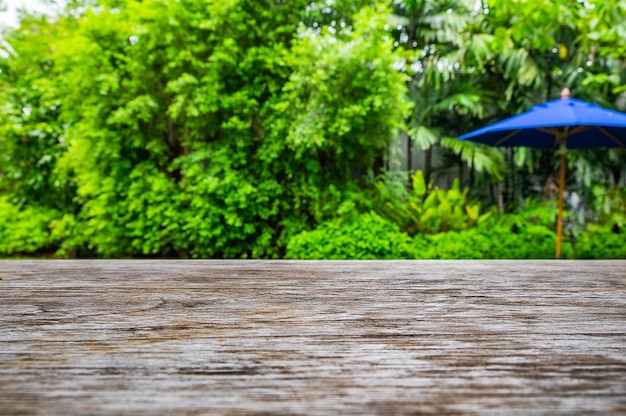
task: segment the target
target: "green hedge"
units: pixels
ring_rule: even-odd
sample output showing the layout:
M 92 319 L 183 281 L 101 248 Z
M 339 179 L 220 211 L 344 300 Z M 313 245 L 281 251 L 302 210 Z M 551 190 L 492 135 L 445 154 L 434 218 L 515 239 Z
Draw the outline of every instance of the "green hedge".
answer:
M 54 219 L 58 217 L 58 212 L 54 210 L 35 207 L 29 207 L 22 209 L 5 198 L 0 198 L 0 257 L 20 256 L 31 255 L 39 253 L 47 253 L 55 251 L 53 237 L 49 226 Z
M 297 234 L 289 239 L 285 257 L 293 259 L 526 259 L 554 259 L 555 232 L 546 225 L 517 221 L 513 226 L 500 224 L 483 225 L 461 231 L 451 231 L 433 234 L 417 234 L 413 238 L 399 229 L 397 224 L 373 212 L 359 214 L 352 211 L 339 218 L 323 223 L 317 228 Z M 0 257 L 38 256 L 54 253 L 61 257 L 75 256 L 72 249 L 76 242 L 67 239 L 75 225 L 70 216 L 60 217 L 58 211 L 34 207 L 21 208 L 4 198 L 0 198 Z M 626 259 L 626 228 L 617 224 L 590 224 L 573 244 L 566 240 L 563 245 L 563 258 L 602 259 Z
M 415 254 L 410 237 L 405 233 L 401 232 L 396 224 L 371 212 L 352 216 L 346 219 L 337 219 L 324 223 L 314 230 L 303 232 L 292 237 L 288 243 L 286 257 L 293 259 L 397 259 L 414 258 Z
M 434 234 L 419 234 L 412 238 L 398 229 L 397 225 L 373 213 L 368 213 L 351 217 L 350 219 L 337 219 L 323 224 L 318 228 L 298 234 L 289 241 L 286 257 L 294 259 L 553 259 L 555 254 L 556 237 L 554 231 L 543 225 L 531 225 L 509 228 L 501 226 L 490 227 L 482 226 L 458 232 L 454 231 Z M 603 227 L 590 226 L 588 231 L 581 236 L 575 245 L 565 239 L 562 249 L 562 258 L 591 258 L 600 259 L 617 258 L 626 259 L 626 236 L 623 230 L 617 231 Z
M 588 228 L 586 232 L 577 240 L 575 247 L 575 253 L 577 258 L 590 259 L 626 259 L 626 229 L 616 224 L 612 226 L 592 224 Z
M 479 227 L 459 232 L 449 232 L 430 235 L 419 235 L 414 238 L 414 245 L 418 254 L 416 258 L 428 259 L 554 259 L 556 239 L 554 232 L 542 226 L 533 225 L 520 230 L 512 230 L 502 227 L 492 229 L 484 227 Z M 563 246 L 563 258 L 573 258 L 573 252 L 570 242 L 565 242 Z

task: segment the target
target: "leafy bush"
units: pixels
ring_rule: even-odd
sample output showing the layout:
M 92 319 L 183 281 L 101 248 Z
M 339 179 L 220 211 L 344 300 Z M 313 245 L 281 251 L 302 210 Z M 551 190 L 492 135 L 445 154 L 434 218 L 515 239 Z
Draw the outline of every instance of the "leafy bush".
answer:
M 395 259 L 414 258 L 415 254 L 408 235 L 400 231 L 396 225 L 373 212 L 359 214 L 326 222 L 313 230 L 300 233 L 291 238 L 287 247 L 287 258 L 298 259 Z
M 316 30 L 305 30 L 299 25 L 305 13 L 317 23 L 324 13 L 308 10 L 309 1 L 269 2 L 166 2 L 149 0 L 145 2 L 124 1 L 78 17 L 79 25 L 68 25 L 63 37 L 51 39 L 54 60 L 56 95 L 61 103 L 60 116 L 66 122 L 64 152 L 56 163 L 57 170 L 76 183 L 75 225 L 69 219 L 58 226 L 69 234 L 66 246 L 78 245 L 100 257 L 168 256 L 202 258 L 282 258 L 290 237 L 334 217 L 343 194 L 365 187 L 363 178 L 382 156 L 404 122 L 409 109 L 405 88 L 408 76 L 393 67 L 402 58 L 387 35 L 390 9 L 365 7 L 345 30 L 329 24 Z
M 482 226 L 458 232 L 452 231 L 434 234 L 419 234 L 412 238 L 400 231 L 396 225 L 374 213 L 370 212 L 342 218 L 327 222 L 312 231 L 303 232 L 291 238 L 287 248 L 287 257 L 295 259 L 549 259 L 554 258 L 555 244 L 555 235 L 553 231 L 541 225 L 531 225 L 518 229 L 511 230 L 504 227 L 492 227 Z M 563 257 L 569 258 L 573 257 L 571 244 L 565 242 L 563 249 Z
M 616 224 L 612 226 L 608 225 L 600 226 L 602 225 L 592 224 L 576 243 L 576 257 L 588 259 L 626 259 L 626 229 Z
M 52 219 L 58 216 L 58 212 L 53 210 L 35 207 L 28 207 L 24 209 L 20 209 L 17 205 L 11 203 L 5 198 L 0 198 L 0 257 L 34 254 L 40 252 L 46 252 L 53 251 L 52 247 L 55 243 L 51 236 L 49 225 Z
M 458 232 L 453 231 L 431 235 L 419 235 L 414 238 L 413 243 L 418 259 L 554 259 L 556 239 L 553 231 L 541 225 L 531 225 L 525 228 L 512 230 L 502 227 L 489 228 L 484 226 Z M 563 248 L 563 257 L 572 258 L 572 245 L 566 242 Z
M 422 171 L 417 171 L 413 177 L 411 190 L 407 191 L 405 187 L 379 180 L 376 184 L 379 196 L 378 210 L 382 216 L 396 223 L 404 231 L 411 235 L 419 233 L 426 233 L 431 234 L 448 231 L 460 231 L 485 222 L 492 215 L 491 211 L 480 215 L 480 204 L 470 202 L 467 198 L 468 189 L 460 190 L 459 180 L 455 180 L 451 189 L 443 190 L 426 183 Z
M 492 244 L 489 238 L 473 230 L 468 230 L 459 232 L 452 231 L 430 235 L 419 235 L 415 237 L 413 242 L 416 249 L 417 259 L 471 259 L 490 258 L 483 255 L 491 250 Z

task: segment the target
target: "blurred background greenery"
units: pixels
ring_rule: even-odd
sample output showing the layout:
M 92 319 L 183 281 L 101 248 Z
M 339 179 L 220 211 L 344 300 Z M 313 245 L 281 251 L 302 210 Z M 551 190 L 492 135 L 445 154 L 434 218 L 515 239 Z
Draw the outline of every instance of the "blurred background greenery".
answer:
M 99 257 L 362 259 L 554 258 L 555 174 L 558 159 L 553 153 L 527 149 L 498 149 L 456 139 L 459 135 L 526 110 L 533 105 L 558 97 L 561 88 L 571 88 L 573 96 L 621 111 L 626 110 L 626 2 L 615 0 L 395 0 L 387 3 L 358 0 L 102 0 L 80 0 L 57 5 L 54 13 L 21 13 L 18 26 L 3 25 L 0 46 L 0 257 Z M 624 188 L 626 154 L 623 148 L 569 151 L 564 258 L 626 258 L 626 192 Z

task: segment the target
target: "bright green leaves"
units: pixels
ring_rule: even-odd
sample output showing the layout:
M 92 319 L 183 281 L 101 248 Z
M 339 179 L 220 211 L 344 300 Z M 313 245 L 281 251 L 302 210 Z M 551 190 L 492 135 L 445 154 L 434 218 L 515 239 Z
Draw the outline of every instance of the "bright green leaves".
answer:
M 622 1 L 617 0 L 601 1 L 593 0 L 588 2 L 589 7 L 585 8 L 574 23 L 581 32 L 580 39 L 585 47 L 599 53 L 600 56 L 619 59 L 624 57 L 626 50 L 626 4 Z
M 534 93 L 544 90 L 552 99 L 552 91 L 546 91 L 551 88 L 552 79 L 558 80 L 559 88 L 566 85 L 570 87 L 578 86 L 588 71 L 593 72 L 601 41 L 600 32 L 611 45 L 612 52 L 606 54 L 613 54 L 619 41 L 619 36 L 612 37 L 609 33 L 617 34 L 621 25 L 626 34 L 623 17 L 619 17 L 623 10 L 618 1 L 604 2 L 573 2 L 568 0 L 527 2 L 520 0 L 489 1 L 489 8 L 485 20 L 495 35 L 493 46 L 497 52 L 496 60 L 503 70 L 510 83 L 506 91 L 509 100 L 526 87 L 531 87 Z
M 72 185 L 63 178 L 57 176 L 54 171 L 56 161 L 65 150 L 66 140 L 63 127 L 59 121 L 60 113 L 60 101 L 57 96 L 58 85 L 51 81 L 55 73 L 54 62 L 51 58 L 51 47 L 48 42 L 48 38 L 62 36 L 64 28 L 59 24 L 52 24 L 41 18 L 28 17 L 20 33 L 7 31 L 0 45 L 0 194 L 10 194 L 11 200 L 18 203 L 20 207 L 31 204 L 59 209 L 72 205 Z
M 8 201 L 6 197 L 0 196 L 0 257 L 9 255 L 10 256 L 29 254 L 31 255 L 48 250 L 53 249 L 58 242 L 54 238 L 49 227 L 50 222 L 59 216 L 59 212 L 51 209 L 33 206 L 23 209 Z
M 183 180 L 180 184 L 182 205 L 179 214 L 180 227 L 178 231 L 179 245 L 185 248 L 191 257 L 249 257 L 276 256 L 278 252 L 275 242 L 277 232 L 274 228 L 277 224 L 282 207 L 281 196 L 284 189 L 265 172 L 252 173 L 254 166 L 249 169 L 233 166 L 234 162 L 226 151 L 213 147 L 212 151 L 202 152 L 195 152 L 185 159 L 181 159 Z
M 408 236 L 400 231 L 396 225 L 374 213 L 370 212 L 353 217 L 333 220 L 325 223 L 313 231 L 306 231 L 295 236 L 289 242 L 286 257 L 296 259 L 350 259 L 354 260 L 375 259 L 398 259 L 415 257 Z
M 270 13 L 262 2 L 251 5 L 234 2 L 202 3 L 153 0 L 144 2 L 121 2 L 110 8 L 103 6 L 97 13 L 88 10 L 64 36 L 52 39 L 57 72 L 52 80 L 63 104 L 61 110 L 68 129 L 64 136 L 67 149 L 57 169 L 66 178 L 74 178 L 78 185 L 76 201 L 80 203 L 80 212 L 57 229 L 74 243 L 106 257 L 135 255 L 254 256 L 268 255 L 276 234 L 280 187 L 271 174 L 261 177 L 267 166 L 254 162 L 252 138 L 262 138 L 262 111 L 271 91 L 279 93 L 285 80 L 284 69 L 278 65 L 287 47 L 271 43 L 289 33 L 294 34 L 298 7 L 285 5 Z M 251 241 L 259 241 L 261 249 L 255 248 Z M 272 34 L 272 29 L 281 30 L 281 35 Z
M 496 52 L 494 45 L 497 37 L 484 31 L 483 15 L 474 13 L 475 2 L 459 0 L 435 1 L 418 1 L 396 0 L 394 4 L 399 24 L 394 32 L 396 39 L 395 45 L 404 49 L 404 55 L 413 78 L 408 85 L 413 106 L 413 112 L 408 120 L 409 128 L 408 135 L 409 145 L 412 150 L 427 151 L 425 171 L 428 177 L 435 168 L 433 160 L 444 158 L 458 160 L 479 174 L 483 173 L 492 178 L 501 176 L 502 157 L 496 152 L 460 152 L 448 138 L 457 136 L 468 131 L 471 120 L 489 115 L 493 111 L 488 104 L 493 94 L 492 86 L 483 85 L 483 78 L 487 79 L 489 62 L 495 62 Z M 495 156 L 495 160 L 485 161 L 483 156 Z
M 412 188 L 411 192 L 390 193 L 389 185 L 382 182 L 377 183 L 379 195 L 378 208 L 382 215 L 398 224 L 402 230 L 411 235 L 423 233 L 431 234 L 454 230 L 458 231 L 466 229 L 482 223 L 489 217 L 491 213 L 480 214 L 480 204 L 467 200 L 467 189 L 461 191 L 458 181 L 455 181 L 451 189 L 444 190 L 427 183 L 422 172 L 418 170 L 412 178 Z
M 439 135 L 436 129 L 427 127 L 423 125 L 419 125 L 409 131 L 409 135 L 413 140 L 413 145 L 418 149 L 423 150 L 427 149 L 439 142 Z
M 419 198 L 424 198 L 428 190 L 429 184 L 426 183 L 424 176 L 422 171 L 417 171 L 412 178 L 412 184 L 413 196 Z
M 347 169 L 368 168 L 390 142 L 392 136 L 402 125 L 408 106 L 404 96 L 406 76 L 396 68 L 401 59 L 392 49 L 391 41 L 384 26 L 388 23 L 387 9 L 380 8 L 376 9 L 365 8 L 355 17 L 353 30 L 336 29 L 332 26 L 323 28 L 321 35 L 312 30 L 303 29 L 300 34 L 301 39 L 294 44 L 292 54 L 285 58 L 295 68 L 284 88 L 285 96 L 274 106 L 287 121 L 283 126 L 287 142 L 299 158 L 308 153 L 332 155 L 329 162 L 344 173 Z
M 462 141 L 455 138 L 448 137 L 442 139 L 442 144 L 453 153 L 459 157 L 464 162 L 470 166 L 478 172 L 483 173 L 494 179 L 501 179 L 506 170 L 506 165 L 502 154 L 499 149 L 491 146 L 487 146 L 469 141 Z
M 610 1 L 589 1 L 589 7 L 584 10 L 575 22 L 579 34 L 577 39 L 585 50 L 589 51 L 589 58 L 584 67 L 586 69 L 583 84 L 587 89 L 600 89 L 605 95 L 611 93 L 618 95 L 625 91 L 626 76 L 623 70 L 623 65 L 626 54 L 626 4 L 622 1 L 612 0 Z
M 281 257 L 291 238 L 324 222 L 327 231 L 344 242 L 333 226 L 346 227 L 362 240 L 356 248 L 361 255 L 396 256 L 411 251 L 390 241 L 372 242 L 371 233 L 358 231 L 359 221 L 393 240 L 399 232 L 373 213 L 372 172 L 379 173 L 386 152 L 400 130 L 408 130 L 414 149 L 427 150 L 429 160 L 444 159 L 456 168 L 470 167 L 470 184 L 503 178 L 505 163 L 499 150 L 456 140 L 459 134 L 538 102 L 565 84 L 609 101 L 622 103 L 624 8 L 619 2 L 587 2 L 596 8 L 563 0 L 532 3 L 514 0 L 488 3 L 484 13 L 476 13 L 474 0 L 395 0 L 389 7 L 364 0 L 275 1 L 105 0 L 96 7 L 73 8 L 51 21 L 30 16 L 21 28 L 7 32 L 0 67 L 0 192 L 9 196 L 2 206 L 34 236 L 22 249 L 4 248 L 4 252 L 51 250 L 63 241 L 59 255 L 221 257 Z M 458 185 L 447 191 L 429 186 L 421 173 L 414 176 L 412 191 L 381 189 L 385 216 L 411 233 L 458 230 L 484 222 L 486 218 Z M 544 164 L 520 150 L 515 161 L 538 170 Z M 9 234 L 24 237 L 19 226 L 0 224 Z M 611 152 L 613 173 L 618 177 L 623 165 Z

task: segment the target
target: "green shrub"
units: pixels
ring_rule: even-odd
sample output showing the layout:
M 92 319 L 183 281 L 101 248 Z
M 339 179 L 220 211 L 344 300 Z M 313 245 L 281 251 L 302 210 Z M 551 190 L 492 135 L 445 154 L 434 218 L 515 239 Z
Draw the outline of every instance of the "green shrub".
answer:
M 556 241 L 554 232 L 542 225 L 531 225 L 526 227 L 510 229 L 503 227 L 497 227 L 493 228 L 484 226 L 458 232 L 453 231 L 431 235 L 419 235 L 415 237 L 413 243 L 418 259 L 549 259 L 554 258 Z M 573 257 L 571 244 L 565 242 L 563 248 L 563 258 L 569 258 Z
M 326 222 L 313 230 L 300 233 L 291 238 L 287 246 L 286 258 L 299 259 L 397 259 L 414 258 L 415 254 L 410 237 L 406 234 L 400 231 L 397 225 L 372 212 L 362 214 L 358 214 Z
M 54 210 L 35 207 L 28 207 L 21 209 L 16 205 L 11 203 L 5 198 L 0 198 L 0 257 L 27 255 L 37 253 L 41 254 L 54 251 L 54 242 L 51 236 L 49 225 L 51 221 L 58 216 L 58 212 Z
M 287 247 L 287 257 L 297 259 L 495 259 L 553 259 L 555 255 L 556 235 L 548 219 L 554 211 L 551 206 L 535 207 L 520 213 L 497 216 L 476 227 L 458 231 L 439 232 L 434 234 L 420 233 L 411 238 L 407 233 L 401 231 L 397 224 L 374 213 L 356 214 L 352 204 L 352 210 L 339 210 L 342 217 L 325 223 L 313 230 L 300 233 L 291 238 Z M 573 250 L 570 241 L 563 241 L 562 258 L 573 258 Z
M 490 258 L 484 254 L 489 252 L 492 245 L 489 238 L 474 230 L 468 230 L 459 232 L 453 231 L 429 235 L 420 235 L 415 237 L 414 243 L 419 249 L 417 258 L 422 259 L 475 259 Z
M 582 234 L 575 246 L 575 253 L 577 258 L 594 259 L 626 259 L 626 230 L 616 224 L 612 226 L 608 225 L 602 226 L 595 224 L 591 224 L 588 228 L 586 232 Z
M 484 223 L 493 213 L 487 212 L 481 215 L 481 207 L 479 203 L 471 202 L 467 197 L 468 189 L 461 190 L 458 179 L 454 181 L 452 188 L 447 190 L 443 190 L 426 182 L 422 171 L 417 171 L 412 177 L 412 185 L 410 190 L 391 181 L 379 180 L 375 183 L 377 191 L 377 197 L 374 202 L 377 210 L 382 216 L 396 223 L 404 231 L 410 235 L 421 233 L 432 234 L 449 231 L 460 231 Z

